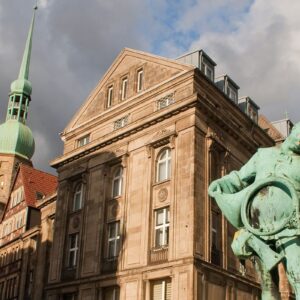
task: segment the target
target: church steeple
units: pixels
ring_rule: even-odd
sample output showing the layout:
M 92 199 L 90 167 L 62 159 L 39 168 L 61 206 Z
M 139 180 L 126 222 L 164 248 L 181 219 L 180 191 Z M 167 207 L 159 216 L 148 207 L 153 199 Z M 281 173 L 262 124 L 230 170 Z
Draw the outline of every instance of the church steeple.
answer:
M 4 204 L 8 201 L 11 186 L 19 164 L 21 162 L 28 165 L 32 165 L 31 159 L 34 153 L 35 145 L 34 139 L 30 128 L 25 124 L 28 116 L 28 109 L 31 98 L 32 86 L 29 80 L 29 70 L 31 54 L 33 29 L 34 29 L 35 13 L 37 7 L 35 7 L 26 43 L 18 78 L 12 82 L 9 97 L 6 121 L 0 125 L 0 215 Z
M 19 73 L 18 79 L 12 82 L 11 86 L 11 90 L 10 94 L 6 121 L 11 119 L 16 120 L 25 124 L 27 118 L 28 112 L 29 103 L 31 99 L 32 86 L 29 80 L 29 70 L 31 54 L 32 44 L 32 38 L 35 19 L 35 12 L 37 8 L 35 6 L 30 27 L 26 43 L 22 61 Z

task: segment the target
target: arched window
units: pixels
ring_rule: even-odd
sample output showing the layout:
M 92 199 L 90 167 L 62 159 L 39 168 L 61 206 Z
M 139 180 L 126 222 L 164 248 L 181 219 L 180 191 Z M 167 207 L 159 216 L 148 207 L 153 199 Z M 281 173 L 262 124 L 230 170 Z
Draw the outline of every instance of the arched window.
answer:
M 121 195 L 122 193 L 123 169 L 124 168 L 120 167 L 115 171 L 112 182 L 112 197 L 116 197 Z
M 170 178 L 171 172 L 171 152 L 170 148 L 166 148 L 158 155 L 157 164 L 157 182 L 159 182 Z
M 82 183 L 80 183 L 76 185 L 73 198 L 73 211 L 76 211 L 81 209 L 82 208 L 83 192 L 83 187 Z

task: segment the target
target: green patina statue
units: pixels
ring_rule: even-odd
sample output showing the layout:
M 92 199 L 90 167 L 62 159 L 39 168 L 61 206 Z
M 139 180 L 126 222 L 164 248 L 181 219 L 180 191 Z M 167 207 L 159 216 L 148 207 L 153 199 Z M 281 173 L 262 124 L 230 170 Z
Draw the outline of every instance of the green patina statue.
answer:
M 238 171 L 234 171 L 218 180 L 213 181 L 209 187 L 209 195 L 214 198 L 228 221 L 238 229 L 235 235 L 232 245 L 233 253 L 242 260 L 247 258 L 254 257 L 261 277 L 262 295 L 262 300 L 280 299 L 278 288 L 278 272 L 277 263 L 282 262 L 285 268 L 288 279 L 293 288 L 296 295 L 296 299 L 300 300 L 300 212 L 299 207 L 300 203 L 300 123 L 296 123 L 291 133 L 279 147 L 262 148 Z

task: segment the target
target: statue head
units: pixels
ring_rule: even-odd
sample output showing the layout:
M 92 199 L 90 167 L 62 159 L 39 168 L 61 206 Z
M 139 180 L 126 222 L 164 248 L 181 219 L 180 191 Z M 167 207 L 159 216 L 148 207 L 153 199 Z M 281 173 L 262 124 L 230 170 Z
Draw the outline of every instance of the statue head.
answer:
M 300 122 L 296 124 L 295 124 L 290 134 L 282 144 L 281 148 L 283 152 L 291 152 L 291 151 L 295 153 L 300 154 Z

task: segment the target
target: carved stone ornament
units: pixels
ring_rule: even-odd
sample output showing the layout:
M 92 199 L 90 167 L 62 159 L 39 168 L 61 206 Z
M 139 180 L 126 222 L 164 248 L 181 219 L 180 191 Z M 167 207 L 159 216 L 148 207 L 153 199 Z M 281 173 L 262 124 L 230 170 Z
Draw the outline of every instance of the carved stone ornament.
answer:
M 169 143 L 170 143 L 170 147 L 173 148 L 175 147 L 175 139 L 177 136 L 177 134 L 175 130 L 164 129 L 157 132 L 147 144 L 146 142 L 146 149 L 148 158 L 151 158 L 153 150 L 151 149 L 161 147 Z
M 75 216 L 72 220 L 72 225 L 73 229 L 77 229 L 79 227 L 80 223 L 80 218 L 77 216 Z
M 219 143 L 219 144 L 224 145 L 224 138 L 222 133 L 217 131 L 218 130 L 213 129 L 209 127 L 207 132 L 206 137 L 214 140 Z
M 159 190 L 158 194 L 158 198 L 160 202 L 164 202 L 167 198 L 168 196 L 168 192 L 167 188 L 163 188 Z
M 115 218 L 118 216 L 120 209 L 119 203 L 117 201 L 113 204 L 112 205 L 110 209 L 111 215 L 114 219 Z

